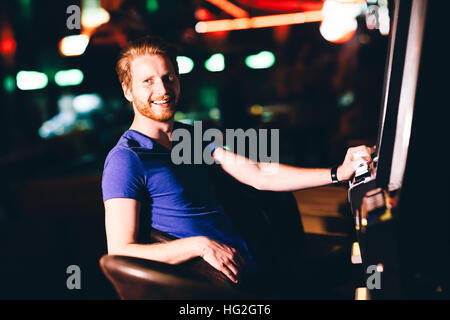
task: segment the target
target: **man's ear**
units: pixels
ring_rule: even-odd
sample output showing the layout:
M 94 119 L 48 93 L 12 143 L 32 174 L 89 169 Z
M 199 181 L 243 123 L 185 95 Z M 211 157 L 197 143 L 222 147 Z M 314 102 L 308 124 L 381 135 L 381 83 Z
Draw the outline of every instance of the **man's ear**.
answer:
M 130 102 L 134 101 L 133 100 L 133 97 L 131 91 L 130 87 L 129 89 L 128 86 L 124 83 L 122 83 L 122 87 L 125 98 Z

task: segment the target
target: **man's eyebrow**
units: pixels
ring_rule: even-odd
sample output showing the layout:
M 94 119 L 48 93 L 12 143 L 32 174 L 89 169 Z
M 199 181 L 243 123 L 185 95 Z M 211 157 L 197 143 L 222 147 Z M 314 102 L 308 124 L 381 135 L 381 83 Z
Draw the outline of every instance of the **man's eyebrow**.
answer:
M 142 79 L 143 81 L 148 80 L 154 79 L 157 76 L 153 75 L 148 75 L 150 76 L 143 76 Z M 173 75 L 175 75 L 175 72 L 170 71 L 168 72 L 164 74 L 163 74 L 161 78 L 167 77 Z
M 148 75 L 150 76 L 144 76 L 143 75 L 142 80 L 147 80 L 152 79 L 156 76 L 152 75 Z

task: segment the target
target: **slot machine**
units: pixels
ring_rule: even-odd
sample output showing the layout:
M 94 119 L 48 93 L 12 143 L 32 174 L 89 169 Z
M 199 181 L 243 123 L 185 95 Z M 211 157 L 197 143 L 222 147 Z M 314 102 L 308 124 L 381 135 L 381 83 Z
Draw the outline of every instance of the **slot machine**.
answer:
M 446 28 L 441 27 L 444 21 L 438 16 L 445 10 L 438 1 L 416 0 L 396 0 L 393 4 L 392 24 L 387 55 L 376 150 L 372 155 L 373 161 L 369 164 L 362 162 L 356 169 L 354 178 L 349 183 L 348 197 L 355 226 L 355 239 L 352 250 L 352 263 L 361 265 L 361 277 L 355 285 L 355 299 L 432 299 L 449 298 L 449 283 L 448 279 L 450 250 L 449 231 L 449 211 L 446 201 L 449 189 L 447 169 L 443 169 L 447 161 L 443 153 L 448 140 L 448 106 L 446 90 L 440 88 L 441 76 L 446 76 L 444 71 L 448 66 L 447 58 L 441 59 L 438 53 L 442 52 L 446 37 Z

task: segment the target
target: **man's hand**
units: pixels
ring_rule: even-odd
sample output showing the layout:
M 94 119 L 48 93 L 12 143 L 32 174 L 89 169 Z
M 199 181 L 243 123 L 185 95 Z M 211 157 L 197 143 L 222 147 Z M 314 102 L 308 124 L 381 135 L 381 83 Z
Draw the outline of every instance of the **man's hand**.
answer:
M 353 175 L 355 171 L 355 168 L 361 159 L 367 162 L 371 162 L 371 154 L 374 150 L 375 147 L 371 148 L 364 146 L 357 146 L 359 147 L 348 148 L 344 161 L 341 166 L 338 167 L 337 173 L 337 177 L 339 181 L 346 181 L 350 179 Z
M 237 283 L 240 276 L 240 274 L 245 263 L 244 259 L 240 256 L 238 252 L 233 248 L 210 239 L 206 237 L 201 237 L 202 239 L 201 251 L 200 256 L 207 262 L 216 269 L 220 271 L 226 275 L 229 279 L 235 283 Z

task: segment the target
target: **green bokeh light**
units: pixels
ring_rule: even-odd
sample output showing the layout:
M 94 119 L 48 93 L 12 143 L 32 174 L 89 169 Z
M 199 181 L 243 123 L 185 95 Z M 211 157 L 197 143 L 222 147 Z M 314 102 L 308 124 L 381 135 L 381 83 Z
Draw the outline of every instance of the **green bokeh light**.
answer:
M 275 56 L 272 52 L 268 51 L 261 51 L 260 53 L 248 56 L 245 60 L 245 62 L 246 66 L 252 69 L 264 69 L 269 68 L 274 65 L 275 61 Z
M 84 78 L 84 75 L 82 71 L 78 69 L 71 69 L 67 70 L 62 70 L 57 72 L 54 79 L 57 85 L 60 86 L 73 86 L 81 84 Z
M 220 53 L 216 53 L 206 60 L 204 65 L 207 70 L 211 72 L 219 72 L 224 70 L 225 68 L 225 62 L 224 55 Z
M 17 87 L 21 90 L 36 90 L 41 89 L 46 87 L 48 83 L 48 78 L 46 74 L 44 73 L 39 72 L 35 71 L 22 71 L 24 70 L 17 72 L 16 79 L 16 83 Z
M 14 92 L 15 88 L 15 84 L 14 77 L 10 75 L 7 75 L 4 79 L 3 83 L 3 87 L 6 92 L 10 93 Z
M 159 5 L 158 0 L 147 0 L 146 3 L 146 9 L 150 12 L 152 13 L 158 11 L 159 7 Z

